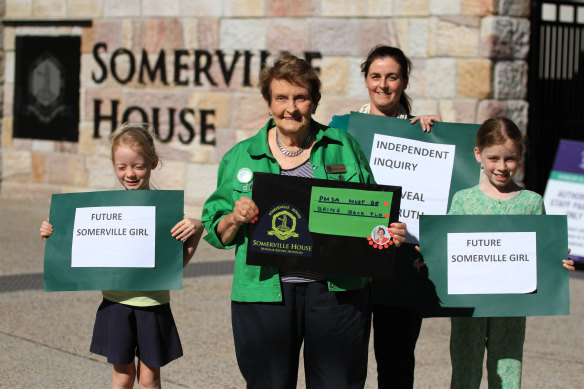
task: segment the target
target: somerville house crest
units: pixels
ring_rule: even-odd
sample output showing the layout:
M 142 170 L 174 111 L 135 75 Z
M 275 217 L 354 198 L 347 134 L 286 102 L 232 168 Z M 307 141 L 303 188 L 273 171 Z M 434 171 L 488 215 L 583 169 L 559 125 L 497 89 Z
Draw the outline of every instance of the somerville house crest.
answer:
M 275 236 L 281 240 L 286 240 L 292 237 L 299 237 L 298 233 L 295 232 L 296 227 L 296 223 L 297 217 L 290 212 L 286 210 L 282 210 L 272 215 L 272 230 L 268 231 L 268 235 L 272 235 Z

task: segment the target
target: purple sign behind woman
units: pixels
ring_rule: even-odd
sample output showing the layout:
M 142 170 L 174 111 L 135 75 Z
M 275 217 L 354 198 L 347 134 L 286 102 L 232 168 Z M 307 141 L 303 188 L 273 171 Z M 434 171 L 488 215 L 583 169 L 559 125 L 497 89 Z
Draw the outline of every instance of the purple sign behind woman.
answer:
M 584 264 L 584 142 L 568 140 L 560 140 L 553 167 L 545 190 L 544 199 L 547 214 L 556 214 L 567 215 L 568 223 L 568 240 L 571 251 L 570 258 Z

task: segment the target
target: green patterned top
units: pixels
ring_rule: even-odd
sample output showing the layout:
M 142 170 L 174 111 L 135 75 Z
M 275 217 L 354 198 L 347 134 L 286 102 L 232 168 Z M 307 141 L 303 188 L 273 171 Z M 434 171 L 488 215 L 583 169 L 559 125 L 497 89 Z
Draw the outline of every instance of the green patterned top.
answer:
M 454 195 L 448 215 L 538 215 L 545 214 L 545 210 L 542 197 L 537 193 L 527 190 L 522 190 L 515 196 L 507 200 L 500 200 L 492 198 L 483 193 L 477 185 L 473 187 L 459 191 Z

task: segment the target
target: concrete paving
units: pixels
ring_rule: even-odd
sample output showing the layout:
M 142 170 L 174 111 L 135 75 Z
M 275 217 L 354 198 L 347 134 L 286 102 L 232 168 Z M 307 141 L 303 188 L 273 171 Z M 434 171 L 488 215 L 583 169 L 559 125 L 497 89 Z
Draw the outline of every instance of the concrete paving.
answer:
M 100 292 L 44 292 L 34 285 L 29 288 L 0 292 L 0 389 L 25 388 L 110 388 L 111 368 L 102 357 L 92 354 L 88 351 L 95 311 L 101 300 Z M 185 278 L 183 290 L 172 292 L 172 307 L 186 355 L 162 369 L 164 388 L 243 388 L 244 384 L 235 361 L 231 329 L 229 302 L 231 275 L 190 276 Z M 584 301 L 584 276 L 577 271 L 570 279 L 571 316 L 528 318 L 524 363 L 523 388 L 584 388 Z M 44 243 L 39 239 L 38 230 L 41 221 L 48 213 L 49 204 L 29 201 L 0 198 L 0 283 L 9 281 L 8 275 L 23 275 L 33 278 L 42 273 Z M 416 351 L 417 361 L 415 388 L 448 388 L 451 370 L 448 351 L 450 325 L 448 319 L 425 319 Z M 186 274 L 195 275 L 198 264 L 213 265 L 233 259 L 234 252 L 215 250 L 203 242 Z M 366 388 L 376 388 L 376 365 L 371 349 L 368 378 Z M 305 388 L 301 370 L 298 387 Z M 487 388 L 484 378 L 481 388 Z

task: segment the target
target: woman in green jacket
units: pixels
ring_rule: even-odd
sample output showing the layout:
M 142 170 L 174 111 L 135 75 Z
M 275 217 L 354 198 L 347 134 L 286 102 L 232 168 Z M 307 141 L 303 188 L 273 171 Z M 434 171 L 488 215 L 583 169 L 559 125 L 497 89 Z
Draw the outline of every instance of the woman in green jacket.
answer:
M 223 158 L 219 167 L 217 189 L 205 203 L 202 220 L 208 234 L 205 239 L 217 248 L 237 248 L 232 289 L 232 322 L 237 361 L 249 388 L 296 388 L 300 348 L 303 343 L 307 388 L 363 388 L 366 379 L 370 317 L 369 279 L 352 276 L 338 276 L 289 268 L 246 265 L 247 239 L 247 225 L 257 221 L 259 211 L 251 196 L 254 173 L 259 172 L 304 177 L 367 183 L 375 182 L 367 161 L 356 140 L 342 130 L 327 127 L 311 120 L 320 99 L 320 79 L 307 62 L 288 54 L 283 54 L 274 65 L 263 70 L 260 76 L 259 85 L 271 118 L 258 134 L 234 146 Z M 397 246 L 405 240 L 405 225 L 396 222 L 389 230 Z M 347 172 L 327 172 L 327 165 L 344 165 Z

